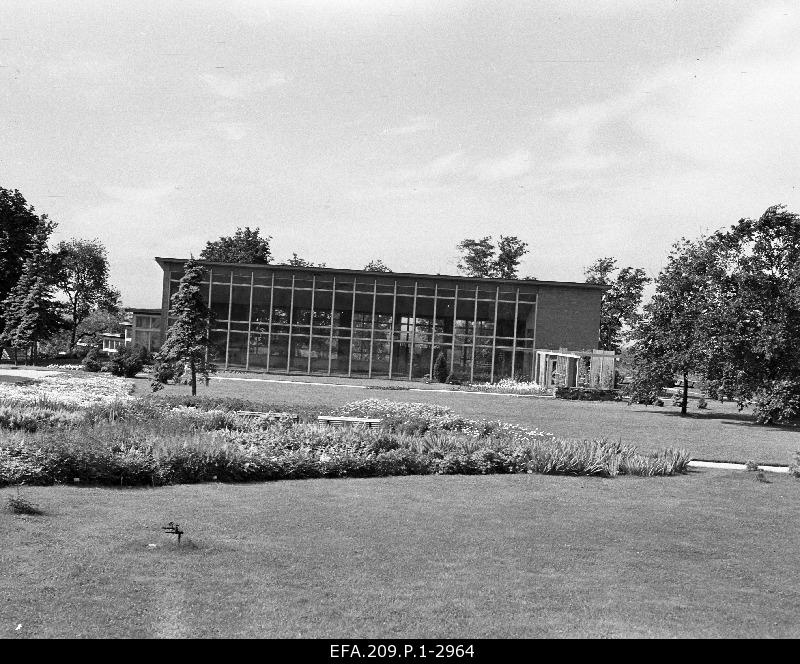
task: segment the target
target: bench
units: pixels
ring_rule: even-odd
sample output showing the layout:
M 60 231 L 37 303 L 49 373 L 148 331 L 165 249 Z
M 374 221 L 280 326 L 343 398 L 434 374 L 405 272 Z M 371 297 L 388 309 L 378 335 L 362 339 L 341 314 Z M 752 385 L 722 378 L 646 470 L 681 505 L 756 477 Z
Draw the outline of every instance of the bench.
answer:
M 381 419 L 362 418 L 358 417 L 334 416 L 318 416 L 318 423 L 330 426 L 344 426 L 349 424 L 352 425 L 363 426 L 367 428 L 377 428 L 381 425 L 382 421 Z
M 297 414 L 282 412 L 271 412 L 249 411 L 234 411 L 237 416 L 248 418 L 256 418 L 268 421 L 283 421 L 290 420 L 294 422 L 299 422 L 299 415 Z

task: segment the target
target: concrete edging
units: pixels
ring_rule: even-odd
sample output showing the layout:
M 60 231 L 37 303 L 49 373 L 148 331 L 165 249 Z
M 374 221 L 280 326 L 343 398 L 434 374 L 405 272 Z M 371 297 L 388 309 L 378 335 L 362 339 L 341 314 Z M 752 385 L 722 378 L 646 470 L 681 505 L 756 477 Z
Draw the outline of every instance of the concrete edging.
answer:
M 746 464 L 730 462 L 724 462 L 693 460 L 688 463 L 689 467 L 733 470 L 747 470 Z M 766 472 L 785 473 L 789 473 L 789 466 L 758 465 L 758 469 Z

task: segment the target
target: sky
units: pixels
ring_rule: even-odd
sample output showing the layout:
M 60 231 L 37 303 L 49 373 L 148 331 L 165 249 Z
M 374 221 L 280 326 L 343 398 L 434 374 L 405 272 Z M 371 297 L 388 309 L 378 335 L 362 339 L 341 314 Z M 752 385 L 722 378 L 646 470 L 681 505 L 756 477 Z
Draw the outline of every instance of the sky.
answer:
M 246 226 L 262 228 L 278 262 L 296 254 L 331 267 L 358 269 L 377 257 L 397 272 L 456 274 L 461 239 L 514 234 L 530 245 L 519 272 L 545 280 L 582 281 L 584 268 L 602 255 L 657 275 L 675 241 L 727 226 L 779 202 L 800 213 L 800 3 L 693 0 L 553 0 L 492 2 L 341 0 L 150 2 L 4 0 L 0 8 L 0 186 L 20 190 L 28 202 L 60 224 L 52 239 L 97 238 L 108 247 L 112 282 L 121 290 L 125 306 L 160 307 L 161 271 L 152 257 L 198 255 L 207 242 Z

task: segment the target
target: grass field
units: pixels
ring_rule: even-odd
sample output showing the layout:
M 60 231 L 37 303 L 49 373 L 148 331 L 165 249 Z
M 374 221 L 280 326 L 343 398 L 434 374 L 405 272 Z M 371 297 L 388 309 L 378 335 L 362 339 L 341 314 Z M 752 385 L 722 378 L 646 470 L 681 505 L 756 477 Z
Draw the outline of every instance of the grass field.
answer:
M 586 402 L 453 392 L 363 389 L 370 381 L 335 380 L 348 386 L 316 385 L 298 381 L 291 382 L 270 382 L 259 380 L 235 380 L 213 379 L 208 387 L 198 386 L 198 395 L 234 396 L 270 404 L 288 410 L 298 406 L 332 408 L 354 400 L 371 398 L 430 403 L 448 406 L 468 417 L 498 420 L 536 428 L 569 438 L 607 437 L 637 446 L 642 452 L 654 452 L 667 447 L 686 448 L 696 459 L 746 462 L 751 459 L 761 464 L 787 464 L 795 451 L 800 450 L 800 432 L 797 428 L 756 425 L 751 422 L 747 413 L 739 413 L 735 404 L 710 402 L 708 410 L 700 411 L 693 402 L 689 415 L 681 418 L 678 407 L 655 407 L 612 402 Z M 148 380 L 136 379 L 137 391 L 143 394 L 150 391 Z M 169 393 L 187 394 L 188 387 L 171 385 L 164 390 Z M 281 380 L 277 376 L 269 380 Z
M 660 479 L 618 478 L 613 480 L 542 476 L 415 477 L 360 480 L 311 480 L 242 485 L 200 485 L 131 490 L 67 487 L 30 487 L 23 494 L 42 508 L 46 516 L 22 517 L 0 511 L 0 638 L 27 637 L 522 637 L 613 636 L 800 637 L 800 596 L 795 553 L 800 546 L 800 529 L 796 528 L 800 482 L 786 476 L 770 476 L 771 484 L 755 482 L 753 473 L 708 471 Z M 181 548 L 159 526 L 177 520 L 187 531 Z M 2 503 L 14 490 L 0 490 Z

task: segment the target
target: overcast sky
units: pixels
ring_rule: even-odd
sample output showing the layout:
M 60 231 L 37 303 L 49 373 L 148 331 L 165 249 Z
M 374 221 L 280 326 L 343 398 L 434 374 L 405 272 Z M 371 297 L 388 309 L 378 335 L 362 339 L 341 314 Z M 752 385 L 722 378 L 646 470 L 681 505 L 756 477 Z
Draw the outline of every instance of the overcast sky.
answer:
M 0 6 L 0 186 L 19 189 L 31 204 L 60 223 L 55 238 L 99 238 L 109 249 L 113 280 L 128 306 L 159 306 L 161 277 L 153 256 L 197 256 L 206 242 L 248 224 L 273 237 L 273 252 L 279 261 L 295 253 L 330 267 L 357 268 L 378 257 L 396 271 L 456 273 L 456 243 L 466 237 L 516 235 L 531 245 L 520 272 L 551 280 L 582 280 L 583 268 L 602 255 L 658 273 L 672 242 L 758 215 L 775 202 L 800 212 L 800 12 L 798 3 L 661 0 L 545 0 L 518 2 L 243 1 L 207 2 L 43 2 L 4 0 Z

